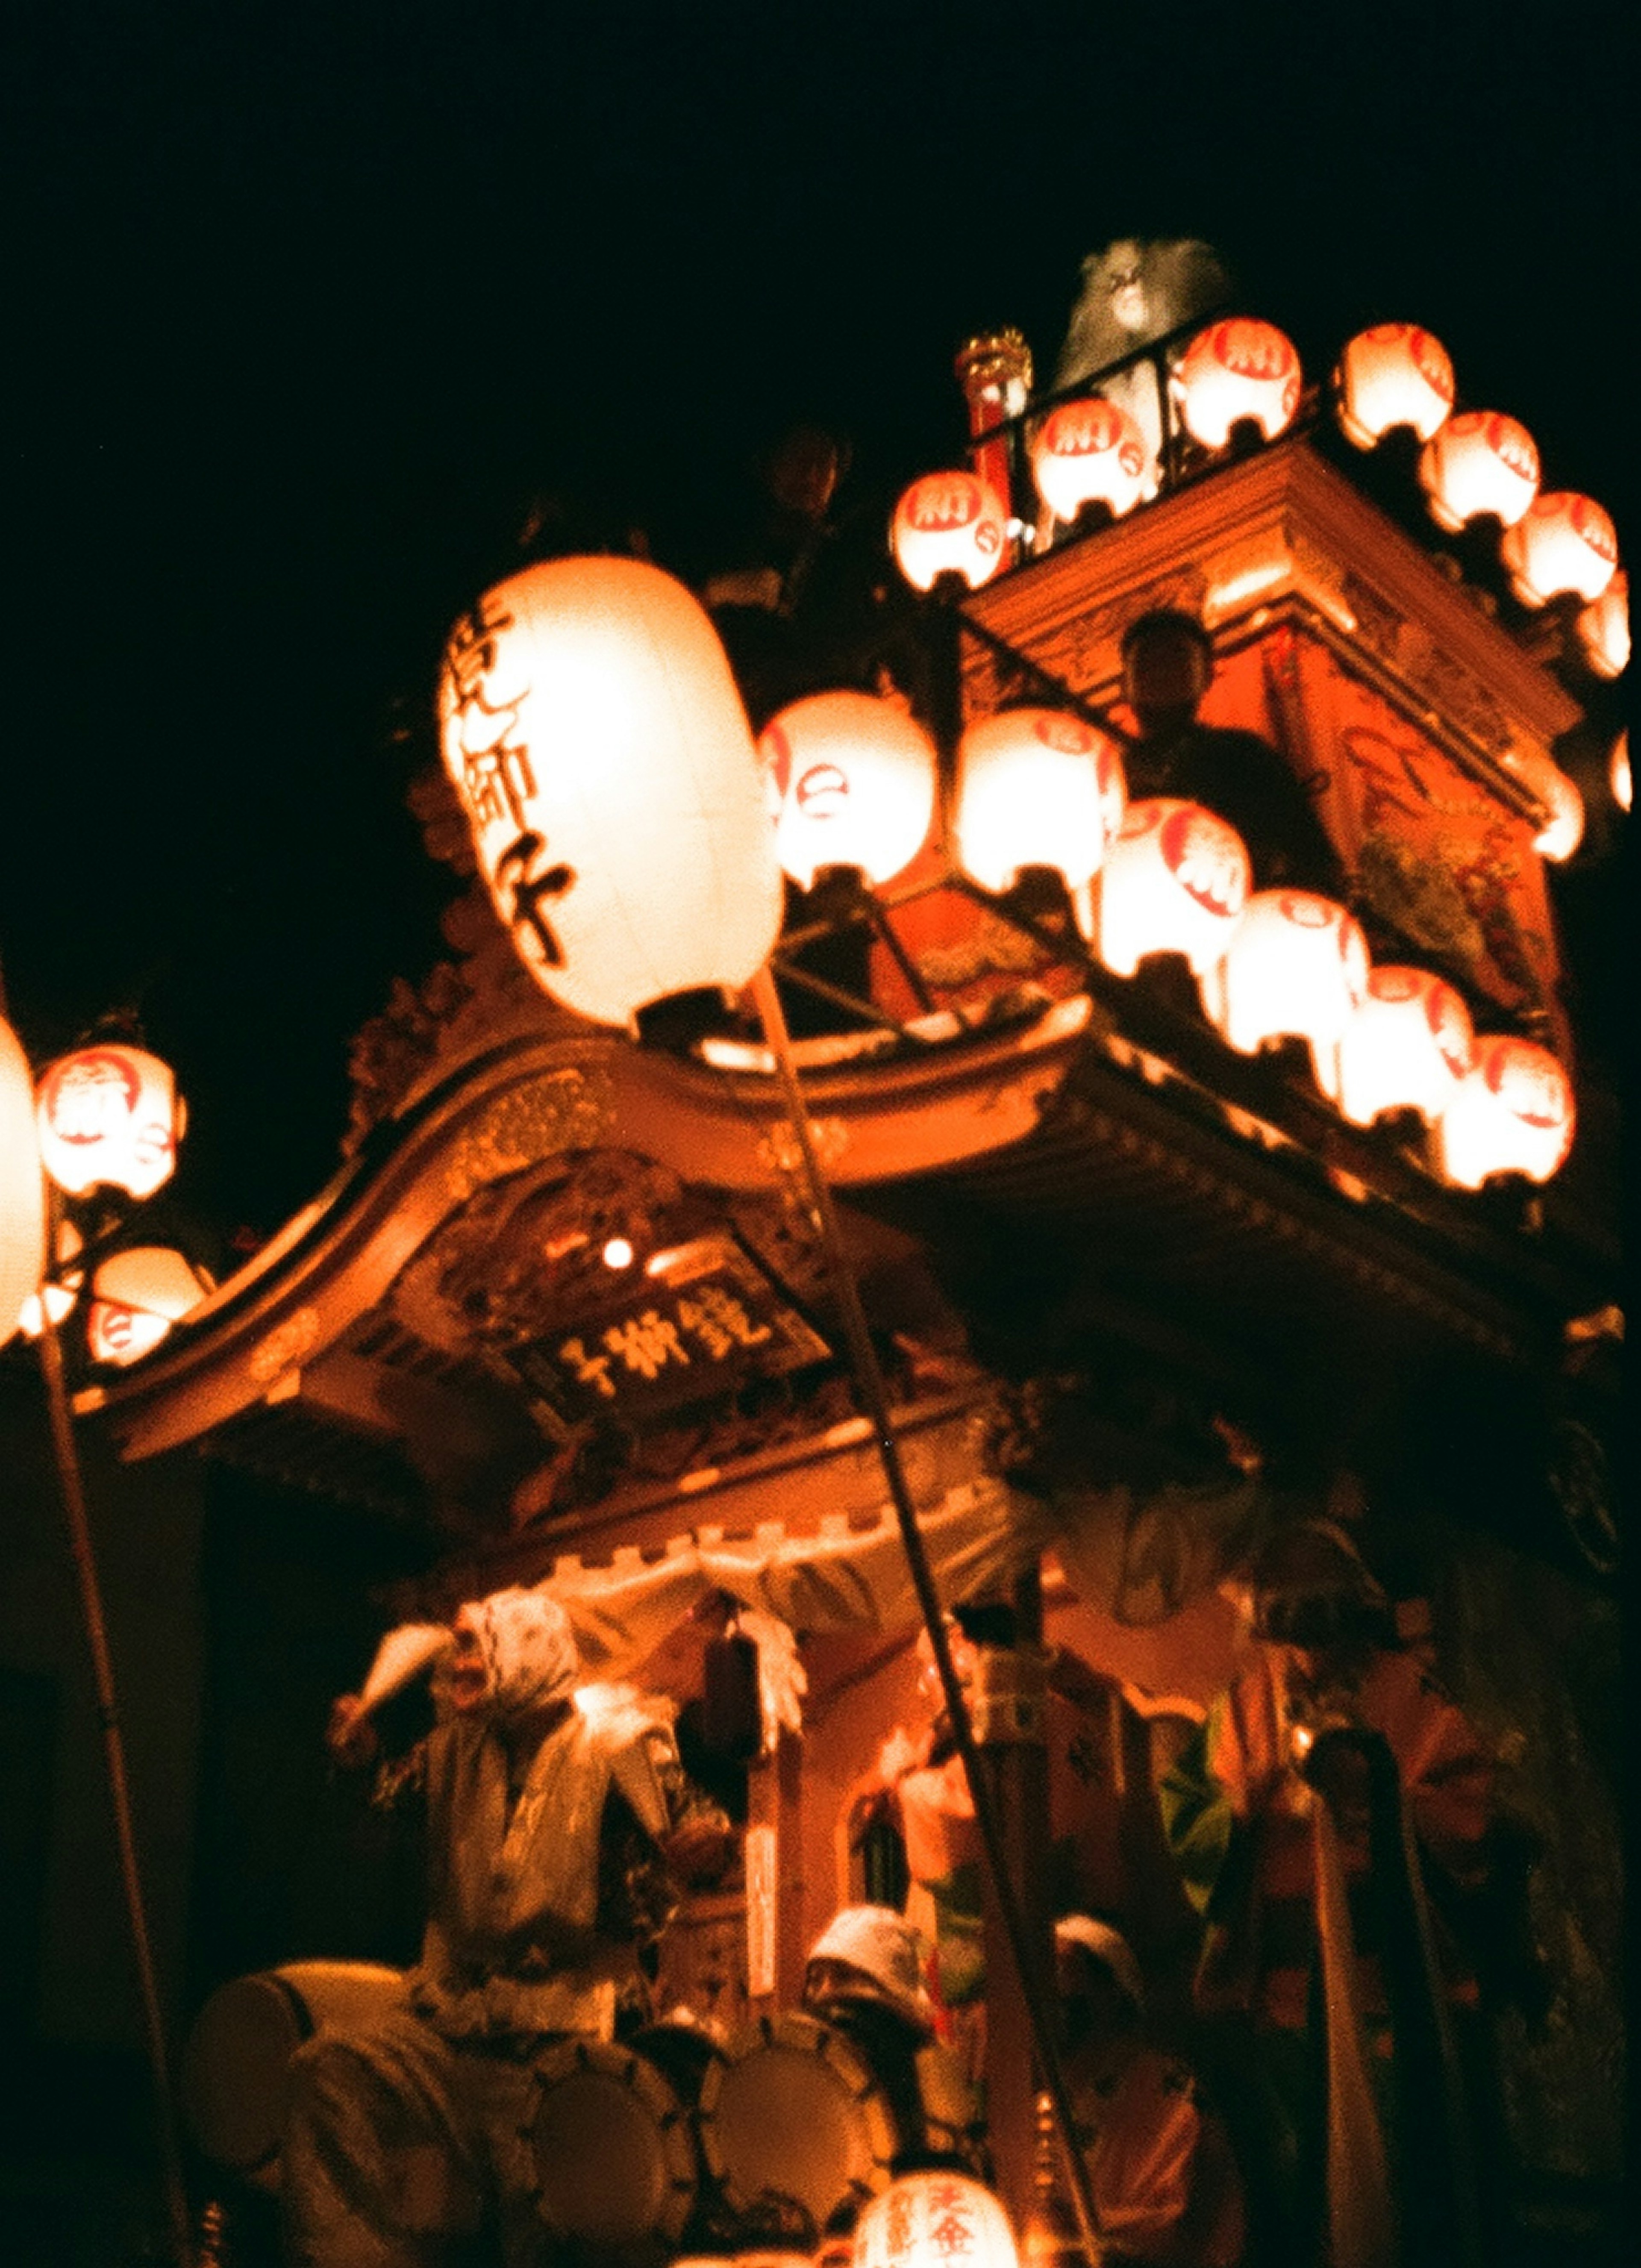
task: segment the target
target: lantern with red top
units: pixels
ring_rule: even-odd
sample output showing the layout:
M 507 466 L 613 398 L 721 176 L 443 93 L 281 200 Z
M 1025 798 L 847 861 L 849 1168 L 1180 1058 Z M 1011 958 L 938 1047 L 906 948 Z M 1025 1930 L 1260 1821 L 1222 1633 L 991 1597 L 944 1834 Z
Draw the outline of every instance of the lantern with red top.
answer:
M 1353 1017 L 1368 995 L 1369 956 L 1362 929 L 1344 907 L 1312 892 L 1274 888 L 1249 898 L 1227 947 L 1224 961 L 1204 990 L 1209 1014 L 1229 1045 L 1247 1055 L 1283 1037 L 1301 1039 L 1307 1044 L 1316 1086 L 1331 1100 L 1340 1090 L 1339 1049 Z
M 1474 1061 L 1475 1042 L 1469 1011 L 1454 988 L 1432 973 L 1417 968 L 1387 965 L 1370 970 L 1365 996 L 1350 1018 L 1339 1044 L 1339 1108 L 1344 1118 L 1365 1127 L 1387 1112 L 1416 1110 L 1429 1128 L 1438 1124 Z
M 51 1064 L 40 1079 L 37 1107 L 40 1154 L 50 1179 L 67 1195 L 80 1197 L 99 1187 L 114 1187 L 139 1200 L 153 1196 L 174 1170 L 176 1146 L 186 1128 L 186 1107 L 175 1093 L 173 1074 L 165 1063 L 143 1049 L 108 1042 L 77 1050 Z
M 955 575 L 972 590 L 990 581 L 1004 562 L 1007 534 L 1007 511 L 993 487 L 973 474 L 956 470 L 924 475 L 902 493 L 894 511 L 891 533 L 892 548 L 901 572 L 915 589 L 925 593 L 934 590 L 943 576 Z
M 1394 428 L 1410 428 L 1420 442 L 1428 442 L 1450 416 L 1455 395 L 1452 363 L 1441 343 L 1418 326 L 1398 322 L 1373 326 L 1350 339 L 1342 355 L 1336 379 L 1339 423 L 1347 438 L 1358 449 L 1369 450 Z
M 1572 593 L 1586 602 L 1599 600 L 1613 580 L 1619 562 L 1616 533 L 1609 515 L 1594 500 L 1573 491 L 1541 492 L 1504 537 L 1500 556 L 1510 575 L 1512 592 L 1524 605 L 1538 608 L 1562 593 Z
M 1001 711 L 969 725 L 960 740 L 953 834 L 961 866 L 983 888 L 1002 892 L 1012 886 L 1026 869 L 1044 868 L 1059 873 L 1070 894 L 1079 929 L 1085 937 L 1093 932 L 1093 909 L 1089 886 L 1122 828 L 1127 796 L 1120 754 L 1113 739 L 1071 713 L 1037 707 Z
M 1097 958 L 1112 973 L 1131 977 L 1144 959 L 1157 952 L 1183 954 L 1202 987 L 1225 955 L 1251 887 L 1251 866 L 1243 840 L 1229 824 L 1199 804 L 1175 799 L 1148 799 L 1130 805 L 1117 838 L 1107 851 L 1100 879 L 1096 913 Z
M 1134 417 L 1116 403 L 1097 396 L 1065 403 L 1051 411 L 1037 428 L 1030 446 L 1033 476 L 1042 504 L 1061 522 L 1076 522 L 1089 505 L 1103 505 L 1113 519 L 1121 519 L 1142 499 L 1145 487 L 1147 453 L 1144 437 Z
M 1230 318 L 1208 327 L 1188 342 L 1174 379 L 1183 421 L 1191 436 L 1204 447 L 1216 452 L 1225 449 L 1236 428 L 1251 423 L 1267 443 L 1277 439 L 1291 423 L 1299 406 L 1302 381 L 1299 357 L 1291 340 L 1273 325 L 1247 318 Z
M 1541 476 L 1538 450 L 1527 429 L 1512 417 L 1492 411 L 1463 412 L 1448 419 L 1420 453 L 1418 474 L 1432 518 L 1448 533 L 1457 534 L 1473 519 L 1486 514 L 1496 518 L 1508 529 L 1522 518 L 1537 493 Z
M 781 711 L 765 728 L 757 746 L 779 805 L 775 843 L 782 868 L 804 889 L 811 888 L 818 873 L 828 868 L 855 869 L 872 885 L 882 884 L 901 871 L 922 848 L 934 812 L 937 757 L 929 736 L 903 707 L 868 694 L 842 690 L 812 696 Z
M 1564 1066 L 1549 1049 L 1513 1035 L 1490 1035 L 1478 1041 L 1473 1067 L 1461 1081 L 1437 1128 L 1432 1145 L 1433 1162 L 1442 1179 L 1457 1187 L 1475 1191 L 1495 1174 L 1518 1174 L 1542 1184 L 1562 1166 L 1572 1145 L 1576 1116 L 1572 1085 Z

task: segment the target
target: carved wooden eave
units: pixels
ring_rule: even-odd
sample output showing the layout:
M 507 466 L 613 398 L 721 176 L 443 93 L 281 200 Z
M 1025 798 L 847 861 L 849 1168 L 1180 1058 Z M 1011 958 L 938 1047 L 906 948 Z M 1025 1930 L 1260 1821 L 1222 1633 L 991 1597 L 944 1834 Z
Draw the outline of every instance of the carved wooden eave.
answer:
M 1305 442 L 1296 438 L 1226 468 L 1107 529 L 1068 543 L 969 597 L 964 611 L 1074 690 L 1101 703 L 1115 697 L 1121 679 L 1120 640 L 1126 625 L 1153 607 L 1178 607 L 1202 618 L 1222 646 L 1261 630 L 1283 612 L 1297 617 L 1507 805 L 1542 823 L 1548 814 L 1512 770 L 1512 755 L 1549 757 L 1554 740 L 1578 723 L 1581 711 L 1560 687 L 1485 613 L 1475 594 L 1446 578 L 1431 557 Z M 970 648 L 970 695 L 984 709 L 996 665 L 990 654 Z

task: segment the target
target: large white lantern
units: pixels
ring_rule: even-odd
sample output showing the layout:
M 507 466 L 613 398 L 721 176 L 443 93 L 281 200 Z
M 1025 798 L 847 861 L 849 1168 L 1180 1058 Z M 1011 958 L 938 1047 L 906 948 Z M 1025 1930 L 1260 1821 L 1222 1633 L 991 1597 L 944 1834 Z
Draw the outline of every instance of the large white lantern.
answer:
M 160 1344 L 174 1323 L 202 1301 L 213 1286 L 180 1253 L 168 1248 L 143 1247 L 123 1249 L 99 1263 L 92 1278 L 92 1300 L 87 1320 L 88 1346 L 94 1360 L 126 1367 Z
M 1174 799 L 1148 799 L 1130 805 L 1117 838 L 1107 850 L 1099 895 L 1096 952 L 1102 965 L 1114 973 L 1131 977 L 1144 957 L 1160 950 L 1184 954 L 1201 985 L 1223 958 L 1251 888 L 1251 866 L 1242 838 L 1222 819 L 1198 804 Z
M 1475 1190 L 1492 1174 L 1515 1172 L 1542 1184 L 1556 1174 L 1571 1149 L 1575 1126 L 1575 1106 L 1571 1079 L 1559 1060 L 1544 1048 L 1512 1035 L 1494 1035 L 1479 1040 L 1473 1067 L 1460 1085 L 1436 1130 L 1432 1151 L 1438 1172 L 1452 1185 Z
M 1145 438 L 1137 421 L 1120 405 L 1099 396 L 1064 403 L 1049 413 L 1037 428 L 1029 447 L 1033 476 L 1041 499 L 1057 519 L 1069 522 L 1090 502 L 1107 504 L 1115 518 L 1122 518 L 1139 502 L 1145 486 L 1147 452 Z
M 1123 824 L 1126 790 L 1120 754 L 1110 737 L 1067 711 L 1023 707 L 992 715 L 968 726 L 960 740 L 953 831 L 960 865 L 976 882 L 995 892 L 1009 888 L 1025 866 L 1044 866 L 1058 871 L 1067 884 L 1085 937 L 1093 926 L 1088 886 Z
M 1415 968 L 1388 965 L 1370 970 L 1366 996 L 1350 1020 L 1339 1045 L 1339 1108 L 1343 1116 L 1360 1126 L 1371 1125 L 1382 1113 L 1404 1109 L 1417 1110 L 1428 1126 L 1434 1126 L 1446 1111 L 1475 1057 L 1475 1042 L 1469 1011 L 1457 990 L 1431 972 Z
M 44 1198 L 33 1079 L 25 1052 L 8 1022 L 0 1018 L 0 1347 L 13 1336 L 26 1300 L 36 1293 L 42 1277 L 45 1238 Z
M 1348 439 L 1359 449 L 1370 449 L 1391 429 L 1410 426 L 1421 442 L 1429 441 L 1450 415 L 1454 399 L 1454 372 L 1446 350 L 1432 335 L 1416 325 L 1397 322 L 1373 326 L 1351 338 L 1343 350 L 1339 368 L 1339 423 Z
M 1267 442 L 1276 439 L 1291 423 L 1301 396 L 1300 359 L 1291 340 L 1273 325 L 1246 318 L 1232 318 L 1211 325 L 1191 340 L 1178 368 L 1176 380 L 1184 423 L 1193 437 L 1209 449 L 1225 448 L 1233 425 L 1245 419 L 1255 421 Z
M 50 1064 L 40 1079 L 38 1095 L 39 1152 L 52 1180 L 68 1194 L 79 1196 L 99 1186 L 115 1186 L 138 1200 L 152 1196 L 171 1176 L 187 1119 L 169 1065 L 144 1050 L 115 1042 L 83 1049 Z
M 779 930 L 782 889 L 762 773 L 727 659 L 706 613 L 681 583 L 639 560 L 604 556 L 542 562 L 494 587 L 457 623 L 446 647 L 438 699 L 444 762 L 469 820 L 480 865 L 497 912 L 534 977 L 563 1006 L 600 1023 L 630 1027 L 639 1008 L 669 995 L 705 987 L 740 989 L 765 961 Z
M 1563 593 L 1572 593 L 1586 601 L 1597 600 L 1611 583 L 1618 564 L 1617 534 L 1610 517 L 1593 499 L 1575 492 L 1541 492 L 1504 537 L 1500 556 L 1510 575 L 1512 592 L 1524 604 L 1537 608 Z
M 1611 681 L 1621 675 L 1630 662 L 1631 644 L 1629 613 L 1627 574 L 1620 569 L 1615 572 L 1600 597 L 1580 612 L 1575 626 L 1578 641 L 1591 668 L 1600 677 Z
M 1498 412 L 1475 411 L 1450 417 L 1420 453 L 1418 474 L 1432 518 L 1446 530 L 1455 534 L 1478 515 L 1492 514 L 1509 528 L 1527 512 L 1538 490 L 1540 474 L 1539 453 L 1529 433 L 1518 421 Z
M 1312 892 L 1281 888 L 1257 893 L 1248 900 L 1229 943 L 1223 963 L 1204 990 L 1210 1015 L 1229 1045 L 1247 1055 L 1279 1038 L 1294 1037 L 1307 1042 L 1317 1086 L 1332 1100 L 1339 1093 L 1339 1049 L 1351 1020 L 1367 996 L 1369 954 L 1360 926 L 1344 907 Z
M 829 866 L 857 867 L 872 885 L 885 882 L 906 866 L 923 845 L 933 814 L 937 778 L 936 752 L 928 734 L 903 708 L 869 694 L 843 690 L 813 696 L 789 705 L 767 725 L 757 747 L 780 803 L 775 843 L 781 865 L 798 884 L 808 889 L 818 870 Z
M 990 580 L 1004 560 L 1008 514 L 994 490 L 976 475 L 953 469 L 925 475 L 912 483 L 902 494 L 895 508 L 891 532 L 892 549 L 901 574 L 917 591 L 929 592 L 941 575 L 955 571 L 973 589 Z
M 1019 2268 L 1013 2233 L 1006 2211 L 996 2196 L 975 2181 L 958 2173 L 929 2171 L 903 2175 L 865 2205 L 857 2225 L 853 2254 L 854 2268 Z

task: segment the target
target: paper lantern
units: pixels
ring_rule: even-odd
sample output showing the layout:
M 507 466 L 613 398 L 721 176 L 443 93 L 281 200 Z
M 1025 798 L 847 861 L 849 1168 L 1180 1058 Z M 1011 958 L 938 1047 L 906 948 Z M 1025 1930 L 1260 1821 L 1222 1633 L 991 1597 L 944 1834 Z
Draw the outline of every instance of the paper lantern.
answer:
M 1370 970 L 1366 996 L 1351 1017 L 1339 1043 L 1339 1109 L 1351 1123 L 1366 1127 L 1385 1111 L 1416 1109 L 1430 1127 L 1439 1122 L 1474 1060 L 1475 1042 L 1469 1012 L 1457 990 L 1432 973 L 1414 968 L 1387 965 Z
M 1278 1038 L 1295 1037 L 1307 1042 L 1317 1086 L 1331 1099 L 1339 1093 L 1339 1047 L 1351 1020 L 1367 996 L 1370 959 L 1360 926 L 1344 907 L 1311 892 L 1273 888 L 1248 899 L 1220 967 L 1203 990 L 1209 1014 L 1229 1045 L 1246 1055 Z
M 151 1054 L 127 1045 L 110 1043 L 81 1049 L 52 1064 L 40 1079 L 38 1103 L 39 1152 L 52 1180 L 66 1193 L 79 1196 L 99 1186 L 113 1186 L 140 1200 L 151 1196 L 169 1179 L 174 1168 L 176 1143 L 183 1134 L 187 1117 L 168 1065 Z
M 1121 828 L 1126 805 L 1126 789 L 1119 752 L 1114 740 L 1072 713 L 1027 707 L 1003 711 L 968 726 L 960 744 L 953 834 L 960 865 L 981 886 L 997 892 L 1010 887 L 1024 866 L 1045 866 L 1059 872 L 1071 894 L 1084 935 L 1093 927 L 1087 887 Z
M 1545 759 L 1530 775 L 1530 784 L 1550 814 L 1545 824 L 1534 839 L 1534 846 L 1543 858 L 1559 864 L 1571 858 L 1583 839 L 1586 818 L 1584 801 L 1577 784 L 1557 766 Z
M 63 1267 L 83 1249 L 83 1240 L 71 1221 L 62 1220 L 57 1229 L 55 1280 L 44 1283 L 24 1301 L 18 1318 L 18 1329 L 30 1340 L 40 1337 L 48 1316 L 54 1327 L 62 1323 L 72 1310 L 84 1283 L 84 1270 L 63 1274 Z
M 598 556 L 540 563 L 493 588 L 455 625 L 446 649 L 438 699 L 444 762 L 466 812 L 491 901 L 532 976 L 563 1006 L 600 1023 L 630 1027 L 638 1009 L 666 996 L 703 987 L 741 988 L 767 958 L 778 930 L 783 898 L 763 776 L 725 655 L 706 614 L 682 585 L 639 560 Z
M 26 1055 L 8 1022 L 0 1018 L 0 1347 L 13 1336 L 25 1300 L 36 1292 L 43 1272 L 45 1228 L 43 1189 L 33 1079 Z
M 1432 516 L 1444 529 L 1455 534 L 1478 515 L 1492 514 L 1509 528 L 1527 512 L 1538 490 L 1540 474 L 1539 454 L 1531 436 L 1517 421 L 1498 412 L 1466 412 L 1448 419 L 1421 453 L 1417 471 Z
M 901 574 L 916 590 L 929 592 L 941 575 L 955 571 L 973 589 L 989 581 L 1004 561 L 1008 513 L 993 489 L 973 474 L 956 470 L 924 475 L 905 490 L 897 504 L 892 526 L 892 548 Z
M 1109 971 L 1129 977 L 1152 952 L 1170 951 L 1185 954 L 1200 983 L 1215 968 L 1226 949 L 1251 887 L 1251 866 L 1242 839 L 1226 822 L 1198 804 L 1171 799 L 1152 799 L 1130 804 L 1117 838 L 1109 847 L 1102 871 L 1096 921 L 1098 958 Z
M 1451 360 L 1440 342 L 1419 327 L 1403 322 L 1374 326 L 1352 337 L 1343 350 L 1339 368 L 1339 423 L 1347 438 L 1359 449 L 1372 448 L 1387 432 L 1400 426 L 1410 426 L 1421 442 L 1428 441 L 1450 416 L 1454 397 L 1454 379 Z
M 1611 583 L 1618 564 L 1617 534 L 1608 514 L 1590 497 L 1573 492 L 1558 491 L 1538 494 L 1502 540 L 1501 558 L 1510 574 L 1512 592 L 1523 604 L 1537 608 L 1563 593 L 1572 593 L 1586 601 L 1597 600 Z
M 1442 1179 L 1457 1187 L 1476 1190 L 1492 1174 L 1515 1172 L 1540 1183 L 1548 1181 L 1565 1160 L 1574 1136 L 1575 1108 L 1571 1079 L 1559 1060 L 1546 1049 L 1512 1035 L 1494 1035 L 1478 1040 L 1474 1066 L 1460 1084 L 1436 1130 L 1433 1142 L 1433 1160 Z
M 1618 809 L 1627 814 L 1631 807 L 1632 786 L 1627 730 L 1620 733 L 1615 742 L 1609 761 L 1608 774 L 1609 786 L 1614 802 Z
M 1627 574 L 1621 569 L 1614 573 L 1601 595 L 1578 615 L 1576 624 L 1578 639 L 1591 668 L 1602 679 L 1615 680 L 1628 666 L 1631 655 Z
M 143 1247 L 125 1249 L 112 1255 L 97 1267 L 92 1282 L 92 1301 L 87 1320 L 88 1347 L 94 1360 L 128 1367 L 158 1345 L 176 1322 L 202 1302 L 212 1287 L 180 1252 L 166 1248 Z
M 1299 354 L 1287 336 L 1269 323 L 1236 317 L 1210 326 L 1188 342 L 1175 378 L 1187 430 L 1204 446 L 1217 450 L 1225 446 L 1233 427 L 1246 418 L 1257 423 L 1266 441 L 1275 440 L 1292 421 L 1300 398 L 1301 375 Z
M 887 880 L 908 865 L 923 845 L 933 814 L 937 775 L 936 752 L 929 736 L 906 711 L 887 701 L 860 692 L 837 691 L 813 696 L 787 706 L 766 727 L 757 747 L 779 799 L 776 845 L 780 865 L 802 887 L 809 887 L 817 871 L 829 865 L 856 867 L 874 885 Z
M 904 2174 L 864 2206 L 856 2228 L 854 2268 L 1019 2268 L 1009 2216 L 998 2198 L 975 2181 L 958 2174 L 942 2171 Z
M 1146 441 L 1136 420 L 1117 404 L 1097 396 L 1063 404 L 1050 412 L 1037 429 L 1030 445 L 1032 473 L 1041 499 L 1058 520 L 1072 521 L 1085 504 L 1101 501 L 1119 519 L 1131 510 L 1144 494 L 1147 461 Z

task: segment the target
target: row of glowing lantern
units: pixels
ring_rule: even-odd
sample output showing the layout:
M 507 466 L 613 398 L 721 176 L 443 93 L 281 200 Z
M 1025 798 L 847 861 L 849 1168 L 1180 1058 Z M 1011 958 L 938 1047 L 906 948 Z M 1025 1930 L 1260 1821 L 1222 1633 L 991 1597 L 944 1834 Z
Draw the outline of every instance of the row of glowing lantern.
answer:
M 1231 1048 L 1247 1055 L 1285 1037 L 1306 1042 L 1317 1087 L 1349 1121 L 1365 1127 L 1387 1111 L 1417 1111 L 1430 1130 L 1435 1168 L 1447 1182 L 1474 1190 L 1491 1174 L 1515 1171 L 1542 1182 L 1563 1163 L 1573 1134 L 1573 1097 L 1565 1070 L 1549 1051 L 1512 1035 L 1476 1039 L 1461 996 L 1433 973 L 1398 966 L 1372 969 L 1361 927 L 1343 906 L 1306 889 L 1254 891 L 1247 847 L 1230 824 L 1200 805 L 1171 798 L 1128 803 L 1120 753 L 1112 740 L 1072 713 L 1022 707 L 972 724 L 960 740 L 952 832 L 961 869 L 987 890 L 1006 891 L 1027 867 L 1050 867 L 1064 879 L 1080 932 L 1107 970 L 1129 978 L 1152 954 L 1182 954 L 1194 972 L 1205 1014 Z M 806 888 L 825 867 L 855 867 L 874 887 L 893 880 L 921 850 L 934 814 L 937 762 L 931 740 L 907 713 L 870 695 L 835 691 L 796 702 L 767 725 L 760 744 L 778 801 L 776 849 L 785 873 Z
M 1581 649 L 1596 674 L 1614 679 L 1627 666 L 1630 647 L 1627 591 L 1611 517 L 1593 498 L 1571 491 L 1541 493 L 1538 448 L 1520 422 L 1493 410 L 1455 413 L 1453 365 L 1442 344 L 1415 324 L 1387 323 L 1362 331 L 1345 345 L 1336 376 L 1336 414 L 1349 440 L 1367 451 L 1396 428 L 1410 428 L 1423 446 L 1417 471 L 1433 518 L 1450 534 L 1490 514 L 1505 528 L 1501 554 L 1516 597 L 1533 608 L 1568 593 L 1586 601 L 1577 625 Z M 1210 325 L 1188 342 L 1171 380 L 1184 427 L 1203 447 L 1223 452 L 1237 425 L 1251 420 L 1269 443 L 1290 427 L 1299 408 L 1302 378 L 1297 349 L 1281 330 L 1263 321 L 1235 317 Z M 1071 523 L 1091 504 L 1122 518 L 1152 491 L 1156 475 L 1140 423 L 1121 404 L 1094 394 L 1052 409 L 1033 430 L 1027 453 L 1041 504 L 1058 521 Z M 901 573 L 920 591 L 954 571 L 973 589 L 990 580 L 1007 557 L 1008 504 L 976 474 L 957 471 L 925 475 L 901 495 L 893 522 L 892 543 Z
M 77 1197 L 114 1189 L 140 1202 L 154 1195 L 170 1176 L 187 1116 L 169 1067 L 148 1051 L 119 1043 L 79 1049 L 48 1066 L 35 1087 L 22 1049 L 8 1027 L 0 1022 L 0 1344 L 19 1329 L 31 1338 L 66 1320 L 85 1289 L 85 1271 L 72 1265 L 84 1245 L 71 1221 L 60 1222 L 49 1278 L 46 1281 L 41 1168 L 63 1194 Z M 146 1245 L 124 1247 L 99 1260 L 92 1270 L 85 1330 L 90 1354 L 99 1362 L 125 1367 L 151 1351 L 214 1288 L 209 1277 L 173 1248 Z

